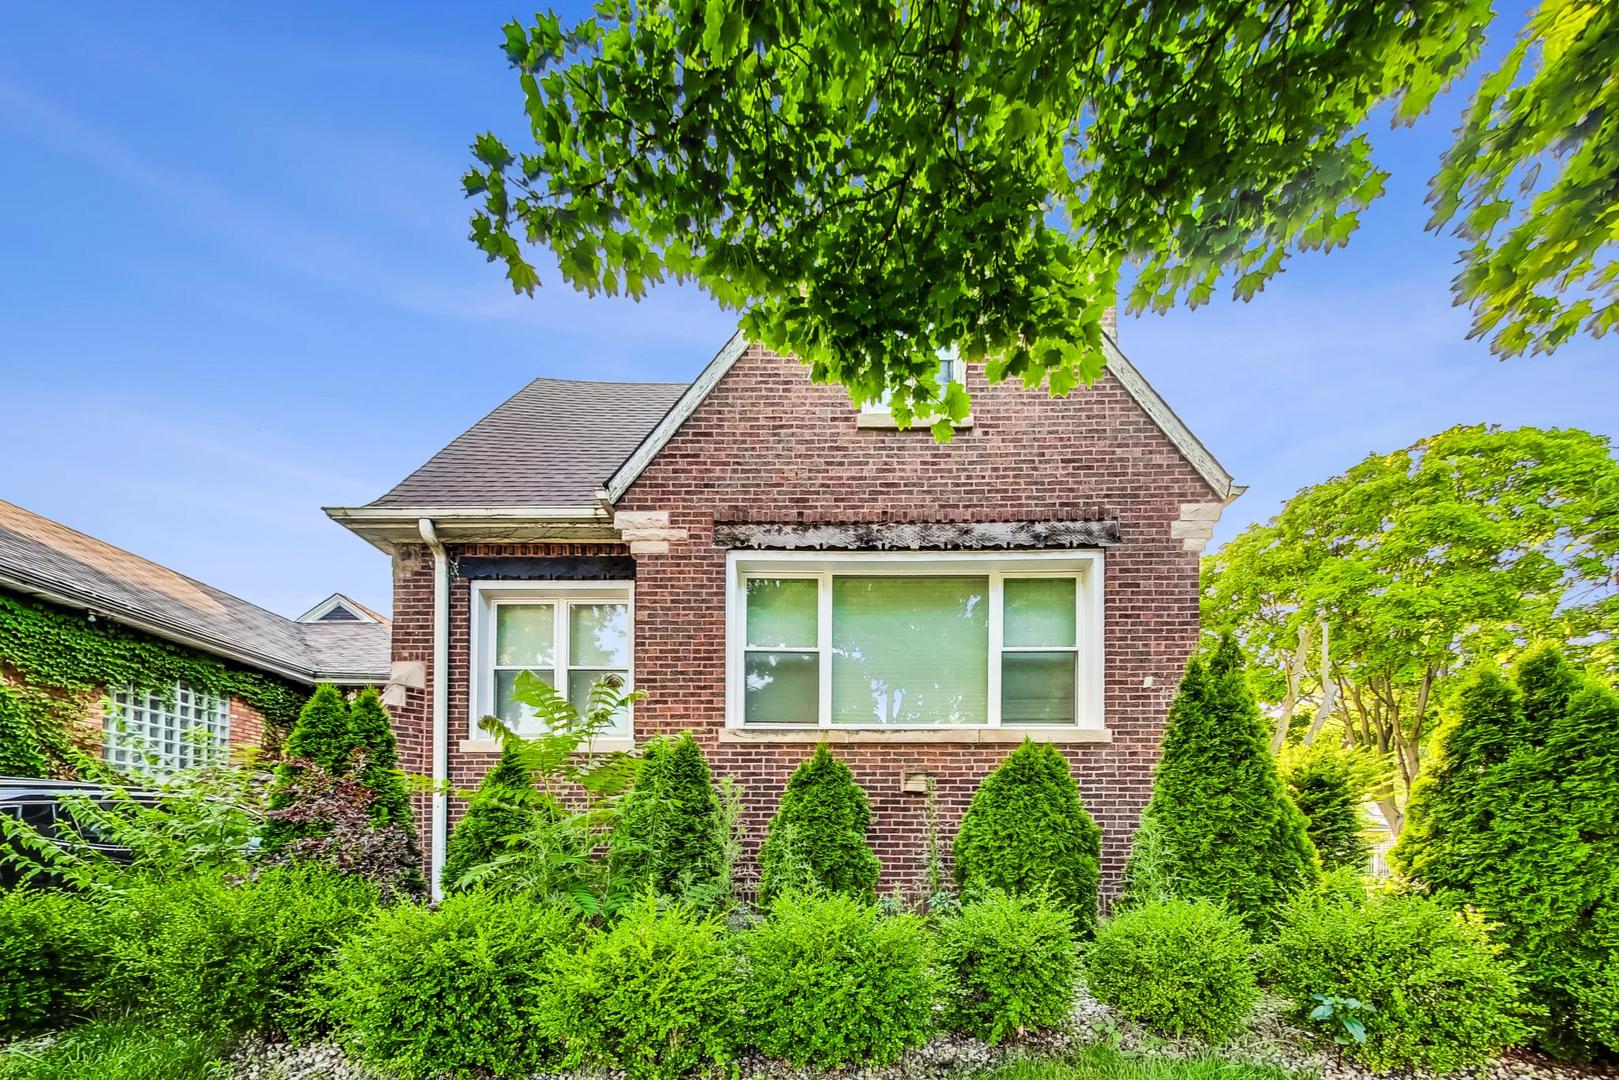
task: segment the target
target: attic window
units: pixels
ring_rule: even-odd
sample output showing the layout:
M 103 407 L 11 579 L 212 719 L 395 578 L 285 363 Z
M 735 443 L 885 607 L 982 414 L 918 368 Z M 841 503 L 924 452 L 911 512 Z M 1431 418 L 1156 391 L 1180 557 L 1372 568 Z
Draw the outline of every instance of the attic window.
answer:
M 935 377 L 941 393 L 951 381 L 965 383 L 965 365 L 953 349 L 941 351 L 939 365 Z M 865 403 L 862 407 L 862 413 L 887 415 L 891 414 L 891 390 L 885 390 L 880 398 Z

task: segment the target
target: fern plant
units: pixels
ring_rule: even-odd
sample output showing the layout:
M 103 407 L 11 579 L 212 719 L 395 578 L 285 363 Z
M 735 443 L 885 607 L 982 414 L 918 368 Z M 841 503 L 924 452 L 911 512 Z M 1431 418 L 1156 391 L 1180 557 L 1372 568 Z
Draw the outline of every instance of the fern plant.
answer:
M 623 752 L 594 753 L 593 743 L 640 694 L 624 691 L 621 677 L 609 674 L 593 686 L 583 713 L 554 688 L 530 672 L 518 673 L 512 699 L 528 707 L 544 727 L 541 735 L 522 737 L 489 715 L 481 725 L 515 747 L 514 760 L 532 776 L 542 810 L 531 818 L 527 829 L 485 861 L 465 868 L 456 884 L 460 887 L 527 894 L 542 902 L 561 904 L 592 917 L 622 909 L 634 896 L 634 886 L 614 872 L 605 848 L 619 817 L 622 796 L 633 782 L 640 760 Z

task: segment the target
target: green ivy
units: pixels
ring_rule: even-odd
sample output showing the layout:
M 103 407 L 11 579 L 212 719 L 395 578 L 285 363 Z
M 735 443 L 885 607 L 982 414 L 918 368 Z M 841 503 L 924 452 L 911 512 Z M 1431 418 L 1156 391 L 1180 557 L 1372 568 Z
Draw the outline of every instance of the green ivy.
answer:
M 164 691 L 179 683 L 216 696 L 240 698 L 262 715 L 267 725 L 285 730 L 296 717 L 308 691 L 276 677 L 232 667 L 207 654 L 155 639 L 105 619 L 92 622 L 81 615 L 51 605 L 0 592 L 0 657 L 32 686 L 68 694 L 82 694 L 106 688 L 126 688 L 137 691 Z

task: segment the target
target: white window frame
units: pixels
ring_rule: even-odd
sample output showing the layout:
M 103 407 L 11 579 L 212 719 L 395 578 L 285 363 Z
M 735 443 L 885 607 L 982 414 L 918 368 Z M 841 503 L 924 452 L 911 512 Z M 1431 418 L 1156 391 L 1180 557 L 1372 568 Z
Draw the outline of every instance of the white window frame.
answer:
M 965 363 L 954 348 L 939 351 L 941 367 L 948 365 L 948 379 L 939 388 L 942 393 L 950 380 L 965 384 L 966 374 Z M 861 414 L 869 416 L 887 416 L 891 414 L 891 391 L 886 391 L 877 398 L 864 402 L 860 410 Z M 915 419 L 922 422 L 930 418 L 919 413 Z
M 471 582 L 467 738 L 471 743 L 489 740 L 492 736 L 479 727 L 479 719 L 494 712 L 494 671 L 495 613 L 499 606 L 507 604 L 552 604 L 554 608 L 554 646 L 556 650 L 556 670 L 561 672 L 564 685 L 558 691 L 567 696 L 567 673 L 575 669 L 570 654 L 569 609 L 573 604 L 625 603 L 629 634 L 625 692 L 635 686 L 635 614 L 633 581 L 539 581 L 477 581 Z M 599 750 L 633 747 L 634 729 L 634 705 L 627 707 L 624 732 L 609 732 L 594 740 L 593 747 Z
M 224 759 L 228 753 L 230 730 L 230 699 L 178 683 L 171 687 L 140 690 L 120 689 L 108 694 L 103 723 L 103 759 L 113 766 L 136 772 L 161 775 Z M 137 740 L 129 745 L 119 744 L 120 726 Z M 207 741 L 198 741 L 193 732 L 200 726 L 206 731 Z M 173 741 L 178 750 L 172 755 L 164 750 L 165 741 Z M 163 737 L 171 729 L 175 732 L 172 740 Z M 145 718 L 137 721 L 132 714 L 138 712 Z M 148 760 L 148 754 L 157 759 L 155 763 Z
M 1008 552 L 854 552 L 733 550 L 727 554 L 726 597 L 727 678 L 726 695 L 726 728 L 754 732 L 791 732 L 797 730 L 951 732 L 998 729 L 1030 732 L 1105 731 L 1104 696 L 1103 553 L 1095 550 Z M 980 725 L 853 725 L 832 723 L 830 642 L 832 622 L 832 579 L 837 576 L 970 576 L 989 578 L 987 719 Z M 1006 725 L 1001 724 L 1001 657 L 1004 652 L 1077 651 L 1074 724 Z M 744 699 L 745 654 L 749 651 L 817 652 L 819 656 L 818 721 L 813 725 L 746 725 Z M 1003 632 L 1003 583 L 1007 578 L 1060 577 L 1076 579 L 1076 644 L 1072 650 L 1049 647 L 1006 647 Z M 818 580 L 818 634 L 815 648 L 749 650 L 746 646 L 746 580 L 758 577 Z

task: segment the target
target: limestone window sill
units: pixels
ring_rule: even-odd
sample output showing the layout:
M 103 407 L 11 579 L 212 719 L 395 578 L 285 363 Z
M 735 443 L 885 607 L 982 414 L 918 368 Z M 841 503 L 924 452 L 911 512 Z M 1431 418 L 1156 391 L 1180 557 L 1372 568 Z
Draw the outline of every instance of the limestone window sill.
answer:
M 814 727 L 792 728 L 748 728 L 726 727 L 720 732 L 719 741 L 726 744 L 825 743 L 842 745 L 851 744 L 960 744 L 999 745 L 1020 743 L 1026 738 L 1036 742 L 1072 744 L 1107 744 L 1112 742 L 1112 733 L 1108 730 L 1055 727 L 944 728 L 826 728 Z

